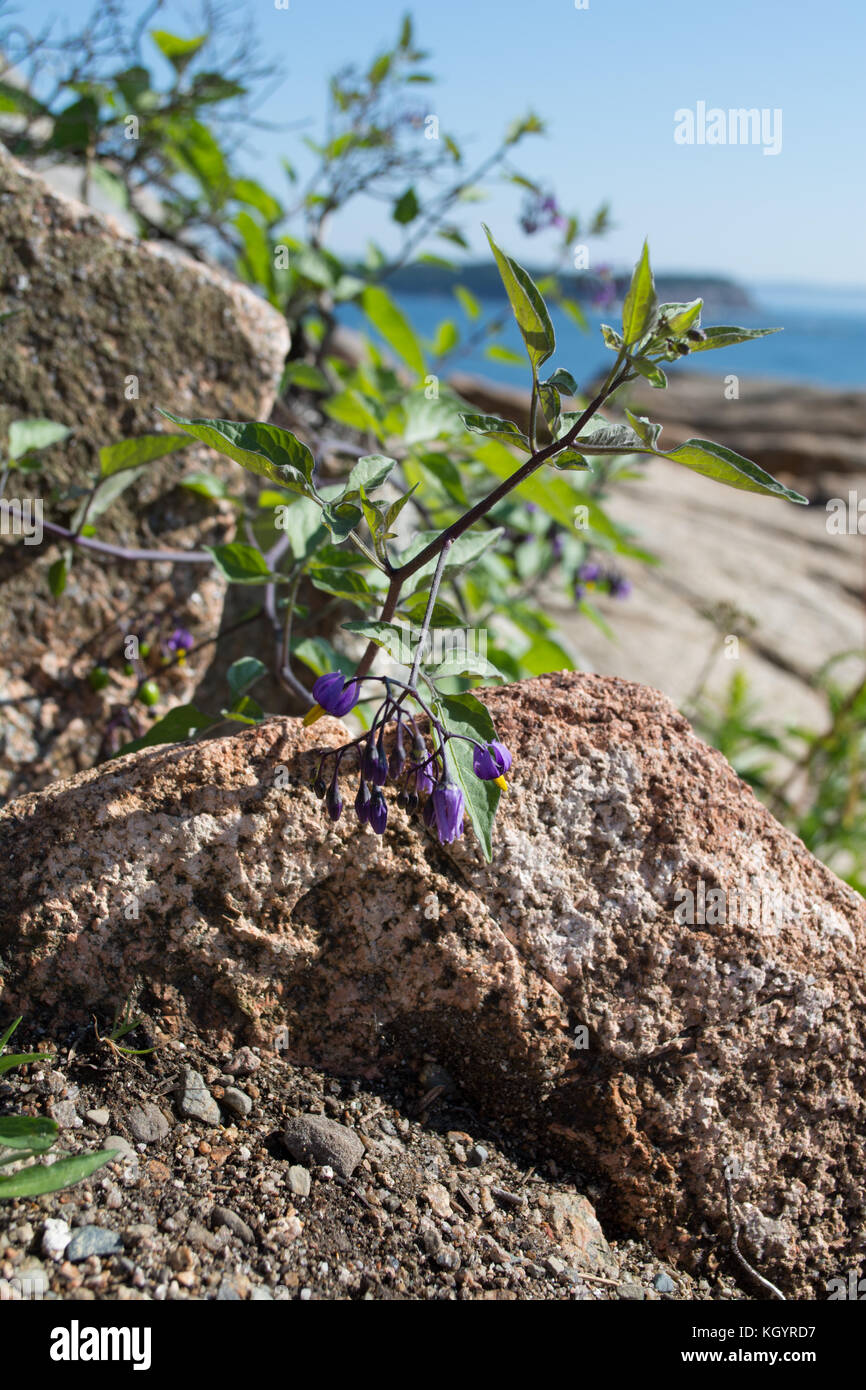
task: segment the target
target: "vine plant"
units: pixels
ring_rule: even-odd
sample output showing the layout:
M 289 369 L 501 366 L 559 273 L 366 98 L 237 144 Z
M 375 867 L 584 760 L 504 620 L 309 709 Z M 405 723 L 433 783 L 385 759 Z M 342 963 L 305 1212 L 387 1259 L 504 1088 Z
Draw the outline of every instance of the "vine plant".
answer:
M 441 531 L 420 534 L 398 554 L 391 548 L 400 535 L 394 528 L 412 490 L 386 504 L 376 496 L 398 463 L 380 454 L 360 457 L 343 487 L 326 489 L 317 485 L 312 451 L 289 431 L 267 423 L 183 418 L 164 411 L 166 417 L 188 434 L 277 485 L 288 494 L 296 544 L 353 547 L 372 576 L 364 586 L 380 608 L 377 619 L 343 623 L 345 630 L 368 641 L 354 670 L 343 661 L 317 678 L 307 724 L 326 712 L 341 717 L 357 708 L 372 685 L 380 689 L 370 726 L 342 746 L 324 753 L 313 781 L 332 821 L 342 815 L 341 775 L 350 770 L 358 777 L 354 805 L 359 822 L 383 834 L 389 817 L 384 785 L 396 783 L 398 804 L 420 813 L 444 844 L 460 837 L 467 814 L 487 859 L 491 854 L 492 826 L 511 760 L 483 703 L 472 692 L 446 693 L 454 677 L 505 679 L 500 671 L 474 652 L 433 665 L 425 658 L 430 624 L 454 614 L 439 598 L 440 585 L 498 542 L 501 527 L 471 535 L 474 526 L 539 469 L 588 470 L 591 458 L 645 453 L 667 458 L 729 485 L 803 504 L 806 500 L 747 459 L 715 442 L 693 438 L 669 452 L 658 447 L 661 426 L 626 410 L 626 423 L 611 423 L 601 412 L 621 386 L 641 375 L 657 388 L 666 386 L 665 365 L 694 351 L 712 350 L 777 331 L 701 326 L 702 301 L 659 304 L 646 244 L 634 270 L 624 303 L 621 332 L 603 324 L 602 336 L 615 358 L 600 388 L 581 411 L 563 409 L 563 396 L 576 396 L 578 387 L 570 373 L 560 367 L 542 380 L 541 369 L 555 353 L 555 333 L 541 292 L 526 270 L 502 250 L 485 228 L 531 367 L 531 405 L 528 431 L 501 417 L 463 413 L 465 430 L 504 443 L 528 456 L 495 487 Z M 290 632 L 297 585 L 294 571 L 270 573 L 277 547 L 266 557 L 252 545 L 222 546 L 221 565 L 234 582 L 266 578 L 288 587 L 283 633 Z M 378 650 L 399 651 L 406 632 L 394 620 L 415 615 L 423 601 L 423 620 L 407 679 L 372 674 Z M 291 682 L 286 640 L 283 675 Z M 359 580 L 354 567 L 343 572 Z

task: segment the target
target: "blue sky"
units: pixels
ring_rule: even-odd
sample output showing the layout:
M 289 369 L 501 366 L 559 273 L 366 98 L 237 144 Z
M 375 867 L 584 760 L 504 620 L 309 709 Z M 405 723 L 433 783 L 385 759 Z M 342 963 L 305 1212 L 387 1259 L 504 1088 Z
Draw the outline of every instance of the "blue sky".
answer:
M 470 158 L 485 153 L 513 117 L 531 107 L 547 122 L 549 133 L 522 146 L 522 161 L 533 177 L 555 189 L 564 205 L 587 213 L 609 198 L 616 228 L 598 248 L 601 258 L 619 266 L 632 263 L 646 234 L 656 268 L 724 272 L 744 280 L 862 285 L 864 211 L 862 73 L 866 41 L 866 6 L 859 0 L 725 0 L 590 0 L 588 9 L 577 9 L 573 0 L 441 0 L 408 6 L 403 0 L 289 0 L 289 10 L 276 10 L 274 0 L 248 0 L 264 52 L 283 66 L 285 81 L 261 113 L 268 121 L 289 123 L 311 116 L 310 134 L 316 135 L 329 73 L 353 61 L 365 62 L 394 38 L 406 8 L 414 14 L 417 41 L 432 53 L 428 68 L 440 78 L 435 86 L 415 89 L 428 112 L 439 116 L 441 127 L 463 137 Z M 708 107 L 781 110 L 781 150 L 773 156 L 752 144 L 685 145 L 674 142 L 674 113 Z M 482 251 L 482 216 L 514 254 L 532 261 L 544 260 L 544 241 L 524 237 L 514 222 L 520 200 L 517 190 L 501 188 L 485 204 L 467 208 L 464 222 L 475 250 Z M 334 246 L 346 252 L 361 250 L 370 235 L 394 245 L 386 207 L 360 204 L 334 227 Z M 297 133 L 255 133 L 250 167 L 281 193 L 280 154 L 304 166 Z M 168 2 L 156 23 L 184 35 L 193 33 L 194 6 Z M 72 25 L 89 12 L 85 0 L 39 0 L 40 21 L 55 13 Z

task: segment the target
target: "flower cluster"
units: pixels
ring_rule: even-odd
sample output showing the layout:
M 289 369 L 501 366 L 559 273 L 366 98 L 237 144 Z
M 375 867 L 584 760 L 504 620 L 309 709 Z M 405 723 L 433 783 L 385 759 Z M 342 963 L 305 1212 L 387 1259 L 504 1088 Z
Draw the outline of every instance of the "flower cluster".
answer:
M 473 745 L 473 772 L 482 781 L 493 781 L 504 790 L 512 760 L 509 751 L 496 740 L 486 743 L 447 731 L 426 705 L 415 688 L 386 677 L 345 678 L 340 672 L 329 672 L 318 678 L 312 689 L 316 703 L 303 720 L 307 726 L 326 713 L 342 718 L 358 703 L 363 682 L 378 681 L 385 685 L 385 696 L 368 731 L 341 747 L 324 753 L 312 782 L 316 796 L 323 801 L 331 821 L 339 820 L 345 807 L 338 782 L 344 758 L 353 758 L 359 777 L 353 808 L 360 823 L 369 825 L 376 834 L 384 834 L 388 818 L 388 806 L 383 789 L 389 781 L 397 785 L 397 804 L 411 814 L 420 811 L 425 824 L 436 832 L 441 843 L 450 843 L 463 835 L 465 796 L 456 778 L 449 743 L 456 738 Z M 432 752 L 406 703 L 411 698 L 421 707 L 429 722 Z M 385 746 L 385 733 L 388 723 L 394 728 L 389 753 Z
M 598 591 L 607 593 L 616 598 L 626 598 L 631 592 L 632 586 L 629 580 L 614 570 L 606 570 L 595 561 L 585 561 L 578 569 L 576 582 L 574 588 L 574 596 L 579 601 L 590 591 Z
M 525 234 L 531 235 L 552 227 L 560 228 L 565 226 L 565 218 L 554 196 L 534 193 L 526 201 L 520 220 L 521 227 Z

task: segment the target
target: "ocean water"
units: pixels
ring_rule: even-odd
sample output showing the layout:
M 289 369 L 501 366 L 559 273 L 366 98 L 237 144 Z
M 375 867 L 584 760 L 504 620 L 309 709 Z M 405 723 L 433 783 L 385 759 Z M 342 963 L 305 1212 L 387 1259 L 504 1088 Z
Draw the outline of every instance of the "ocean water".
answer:
M 734 324 L 747 328 L 782 327 L 782 332 L 732 348 L 697 354 L 671 366 L 671 370 L 767 378 L 840 388 L 866 388 L 866 288 L 841 289 L 816 287 L 760 284 L 746 286 L 754 306 L 744 309 L 709 306 L 704 311 L 705 324 Z M 609 365 L 612 357 L 602 344 L 597 325 L 604 321 L 619 326 L 621 306 L 613 305 L 603 313 L 588 312 L 589 331 L 583 332 L 559 311 L 552 313 L 558 347 L 548 366 L 568 368 L 581 384 L 597 378 Z M 458 303 L 448 295 L 399 294 L 396 298 L 422 338 L 431 339 L 440 320 L 452 318 L 465 333 L 468 324 Z M 452 368 L 520 386 L 528 385 L 528 366 L 519 367 L 488 358 L 482 348 L 453 357 Z M 522 341 L 513 320 L 500 340 L 508 347 L 522 352 Z M 339 317 L 351 328 L 365 327 L 362 315 L 351 305 Z M 491 320 L 502 314 L 502 308 L 489 299 L 482 302 L 482 319 Z

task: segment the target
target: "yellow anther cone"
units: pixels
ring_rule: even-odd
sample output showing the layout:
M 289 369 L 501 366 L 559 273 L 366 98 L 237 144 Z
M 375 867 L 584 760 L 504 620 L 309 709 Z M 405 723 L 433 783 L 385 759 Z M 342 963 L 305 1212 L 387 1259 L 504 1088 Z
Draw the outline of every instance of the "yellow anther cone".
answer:
M 504 776 L 500 776 L 494 779 L 496 785 L 500 787 L 503 791 L 507 791 L 507 782 Z
M 315 704 L 304 716 L 302 722 L 304 726 L 309 726 L 325 714 L 326 712 L 319 704 Z

